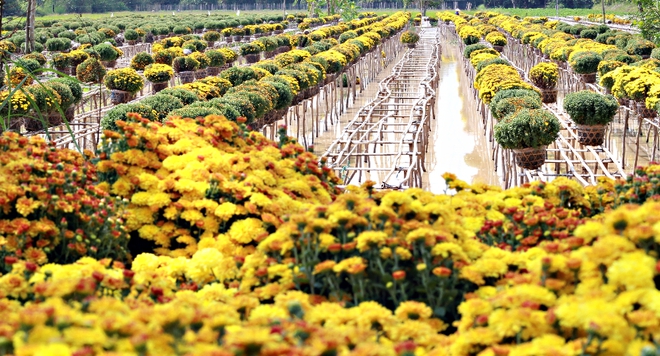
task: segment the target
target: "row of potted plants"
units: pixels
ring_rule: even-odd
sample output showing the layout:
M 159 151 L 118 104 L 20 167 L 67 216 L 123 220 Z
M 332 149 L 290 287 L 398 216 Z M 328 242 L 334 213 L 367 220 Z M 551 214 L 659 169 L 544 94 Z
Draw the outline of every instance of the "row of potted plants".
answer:
M 482 44 L 473 44 L 465 47 L 464 55 L 471 63 L 477 72 L 475 88 L 481 90 L 482 86 L 489 83 L 495 88 L 504 88 L 485 98 L 480 91 L 481 100 L 490 98 L 489 104 L 494 118 L 498 121 L 494 128 L 494 136 L 500 147 L 514 149 L 516 163 L 523 168 L 535 169 L 541 166 L 545 160 L 545 146 L 554 142 L 561 128 L 559 121 L 550 112 L 542 110 L 541 103 L 551 103 L 556 101 L 556 86 L 559 75 L 558 66 L 554 63 L 542 62 L 531 68 L 528 77 L 535 86 L 538 93 L 520 84 L 522 80 L 517 71 L 505 60 L 499 57 L 499 53 Z M 587 145 L 599 145 L 603 143 L 606 125 L 612 121 L 619 108 L 615 98 L 588 91 L 567 94 L 563 107 L 577 126 L 578 142 Z M 490 30 L 490 33 L 499 33 L 471 20 L 472 25 L 458 25 L 457 29 L 466 26 Z
M 255 125 L 281 117 L 286 109 L 293 103 L 316 94 L 320 85 L 331 80 L 349 64 L 354 62 L 363 54 L 373 49 L 380 41 L 393 35 L 403 27 L 408 19 L 409 14 L 399 12 L 379 22 L 360 22 L 366 26 L 355 28 L 363 34 L 340 44 L 332 38 L 318 41 L 314 45 L 278 54 L 271 60 L 264 60 L 249 67 L 232 67 L 219 73 L 218 77 L 210 77 L 162 91 L 164 96 L 175 96 L 178 100 L 166 100 L 167 104 L 161 104 L 162 99 L 145 99 L 158 101 L 156 111 L 165 115 L 156 116 L 149 105 L 143 105 L 144 99 L 138 103 L 117 107 L 109 112 L 102 121 L 103 128 L 115 128 L 116 120 L 125 120 L 130 110 L 137 110 L 145 117 L 162 120 L 167 114 L 193 117 L 220 113 L 234 120 L 239 117 L 246 117 L 246 123 Z M 112 72 L 108 74 L 105 81 L 108 88 L 133 92 L 142 89 L 138 80 L 139 74 L 131 68 L 114 72 L 123 80 L 107 79 L 116 75 Z M 195 67 L 195 54 L 205 55 L 199 51 L 186 56 L 174 58 L 174 71 L 180 74 Z M 156 63 L 145 67 L 145 77 L 150 78 L 156 70 Z M 137 85 L 129 87 L 122 85 L 134 83 Z M 180 106 L 171 104 L 176 101 L 180 101 Z M 170 69 L 162 67 L 162 71 Z

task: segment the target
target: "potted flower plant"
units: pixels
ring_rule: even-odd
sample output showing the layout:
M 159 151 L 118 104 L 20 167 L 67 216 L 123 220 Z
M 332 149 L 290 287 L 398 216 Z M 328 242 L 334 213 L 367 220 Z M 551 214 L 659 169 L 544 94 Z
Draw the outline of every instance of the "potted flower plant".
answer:
M 126 29 L 128 30 L 124 31 L 124 37 L 126 41 L 127 41 L 129 45 L 134 45 L 136 44 L 138 39 L 139 39 L 139 35 L 138 35 L 137 31 L 136 31 L 132 29 Z
M 190 56 L 183 56 L 174 58 L 173 63 L 173 67 L 174 71 L 178 74 L 181 80 L 182 84 L 190 83 L 190 82 L 194 81 L 194 71 L 199 68 L 199 62 Z
M 214 31 L 208 31 L 203 34 L 202 38 L 206 41 L 207 41 L 207 46 L 208 48 L 212 48 L 214 46 L 215 42 L 219 40 L 221 36 L 220 32 Z
M 204 53 L 209 60 L 209 63 L 207 69 L 207 74 L 210 76 L 217 76 L 220 71 L 220 68 L 225 65 L 226 59 L 222 51 L 216 50 L 209 50 Z
M 507 43 L 507 39 L 506 38 L 502 33 L 496 31 L 489 33 L 486 37 L 486 41 L 490 43 L 496 51 L 501 52 L 502 52 L 504 47 Z
M 570 93 L 565 96 L 563 107 L 576 125 L 577 129 L 578 140 L 581 144 L 595 146 L 601 145 L 604 141 L 605 133 L 608 124 L 612 121 L 618 110 L 618 104 L 615 98 L 610 95 L 603 95 L 587 90 Z
M 100 58 L 102 64 L 108 68 L 114 68 L 117 60 L 123 53 L 121 50 L 108 43 L 103 43 L 93 47 L 95 51 L 99 54 Z
M 121 68 L 123 69 L 112 70 L 107 73 L 104 79 L 104 83 L 107 88 L 111 90 L 111 100 L 114 105 L 128 102 L 132 100 L 137 92 L 143 88 L 144 82 L 141 76 L 132 68 Z
M 146 66 L 150 65 L 150 64 L 154 63 L 154 59 L 153 58 L 149 53 L 145 52 L 138 52 L 132 59 L 130 65 L 130 67 L 138 71 L 144 70 Z
M 223 35 L 226 42 L 229 43 L 233 42 L 232 32 L 232 28 L 226 28 L 221 30 L 221 34 Z
M 76 75 L 78 79 L 82 82 L 89 83 L 100 83 L 107 72 L 105 68 L 95 57 L 91 57 L 76 67 Z
M 166 64 L 155 63 L 147 66 L 144 71 L 144 75 L 146 79 L 152 83 L 152 88 L 154 94 L 168 87 L 168 83 L 174 75 L 174 72 L 172 67 Z
M 188 56 L 192 57 L 199 62 L 199 64 L 197 69 L 195 72 L 195 77 L 197 80 L 205 78 L 207 76 L 207 72 L 206 70 L 210 63 L 210 62 L 209 58 L 204 54 L 206 53 L 198 52 L 194 52 Z
M 420 38 L 418 34 L 413 31 L 409 30 L 404 32 L 403 32 L 401 36 L 400 37 L 400 41 L 405 44 L 410 48 L 415 48 L 416 44 L 419 40 Z
M 247 63 L 255 63 L 259 61 L 261 52 L 263 51 L 264 47 L 260 42 L 255 41 L 250 43 L 241 45 L 240 49 L 241 55 L 245 57 Z
M 583 82 L 588 83 L 595 83 L 598 66 L 602 58 L 598 53 L 589 51 L 572 52 L 569 58 L 569 63 L 575 72 L 581 76 Z
M 52 64 L 55 69 L 65 74 L 72 75 L 71 59 L 67 54 L 59 53 L 55 53 L 52 57 Z
M 558 66 L 554 63 L 542 62 L 530 69 L 529 77 L 533 84 L 541 90 L 542 100 L 545 103 L 551 103 L 556 102 L 557 96 L 557 91 L 556 87 L 559 74 Z
M 546 150 L 547 146 L 555 141 L 560 130 L 561 126 L 558 120 L 553 114 L 546 110 L 540 109 L 523 109 L 506 117 L 494 126 L 494 136 L 498 144 L 504 148 L 513 150 L 515 161 L 518 166 L 527 169 L 536 169 L 540 167 L 544 164 L 546 157 Z
M 32 98 L 31 109 L 29 113 L 25 118 L 25 127 L 27 131 L 36 131 L 41 130 L 52 125 L 57 125 L 61 123 L 61 116 L 58 121 L 50 122 L 48 120 L 50 112 L 61 106 L 62 100 L 59 94 L 48 86 L 36 84 L 28 86 L 24 89 L 29 93 Z

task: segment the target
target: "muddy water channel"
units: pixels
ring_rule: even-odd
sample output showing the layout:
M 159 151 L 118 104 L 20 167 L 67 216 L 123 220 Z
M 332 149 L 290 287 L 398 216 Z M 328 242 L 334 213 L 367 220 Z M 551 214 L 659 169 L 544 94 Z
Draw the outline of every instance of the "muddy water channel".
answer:
M 437 95 L 437 116 L 432 126 L 426 165 L 427 171 L 424 177 L 424 188 L 435 193 L 442 193 L 446 187 L 441 174 L 448 172 L 455 174 L 458 178 L 469 183 L 484 183 L 494 185 L 500 185 L 488 147 L 480 117 L 477 112 L 470 84 L 462 74 L 459 60 L 460 52 L 457 43 L 444 42 L 442 50 L 442 63 L 439 71 L 440 79 Z

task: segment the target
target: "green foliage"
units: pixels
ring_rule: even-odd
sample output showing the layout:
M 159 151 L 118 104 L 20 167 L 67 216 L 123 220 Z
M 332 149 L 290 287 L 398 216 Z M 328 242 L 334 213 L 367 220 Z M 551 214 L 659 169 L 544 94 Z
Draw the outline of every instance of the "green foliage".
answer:
M 358 37 L 357 33 L 354 31 L 350 31 L 350 30 L 342 33 L 339 37 L 339 43 L 343 43 L 351 39 Z
M 83 95 L 83 91 L 82 87 L 78 81 L 73 79 L 67 78 L 59 78 L 48 81 L 48 83 L 54 82 L 58 82 L 67 85 L 71 92 L 73 96 L 73 104 L 79 103 L 82 99 Z
M 177 98 L 185 105 L 189 105 L 200 100 L 197 94 L 189 90 L 181 88 L 168 88 L 163 90 L 158 94 L 164 94 L 173 96 Z
M 139 37 L 138 32 L 132 29 L 129 29 L 124 32 L 124 38 L 127 40 L 138 40 Z
M 164 94 L 162 92 L 155 95 L 140 101 L 140 103 L 148 106 L 152 108 L 156 112 L 158 116 L 158 120 L 162 121 L 168 116 L 170 112 L 184 107 L 183 102 L 178 98 L 172 95 Z
M 466 46 L 463 52 L 464 57 L 469 59 L 472 52 L 479 50 L 490 48 L 487 45 L 479 43 L 475 43 L 477 44 L 473 44 Z
M 73 94 L 69 86 L 61 82 L 51 80 L 44 83 L 44 87 L 45 86 L 58 94 L 61 100 L 60 109 L 64 111 L 65 110 L 76 102 L 76 99 Z
M 523 96 L 519 97 L 509 97 L 498 101 L 496 105 L 491 105 L 494 117 L 499 120 L 509 115 L 517 112 L 523 109 L 539 109 L 542 107 L 540 101 L 530 96 Z
M 174 58 L 173 63 L 172 61 L 174 71 L 178 73 L 180 72 L 197 70 L 199 67 L 199 62 L 194 58 L 187 56 L 182 57 L 178 57 Z
M 603 95 L 587 90 L 567 94 L 564 100 L 564 110 L 569 114 L 571 118 L 576 124 L 589 125 L 605 125 L 611 122 L 616 113 L 618 108 L 618 104 L 615 98 L 610 95 Z
M 106 114 L 101 120 L 100 125 L 102 129 L 107 130 L 117 131 L 116 122 L 120 120 L 125 121 L 129 120 L 127 113 L 138 113 L 144 118 L 155 122 L 158 118 L 157 112 L 147 105 L 140 103 L 134 103 L 132 104 L 119 104 L 106 113 Z
M 209 115 L 221 115 L 222 113 L 220 110 L 214 107 L 191 106 L 187 106 L 173 111 L 170 114 L 164 121 L 172 117 L 192 118 L 194 119 L 198 117 L 205 117 Z
M 114 46 L 110 44 L 105 43 L 101 43 L 93 47 L 95 51 L 99 54 L 101 62 L 102 61 L 112 61 L 116 60 L 119 56 L 120 54 Z
M 71 47 L 71 40 L 70 40 L 66 38 L 51 38 L 46 41 L 46 45 L 45 46 L 48 51 L 58 52 L 62 51 L 66 51 L 70 49 Z
M 219 76 L 222 78 L 229 80 L 232 84 L 232 86 L 237 86 L 246 81 L 253 79 L 257 79 L 257 75 L 253 69 L 249 67 L 233 67 L 221 72 Z
M 499 57 L 498 58 L 494 58 L 479 62 L 477 65 L 476 70 L 478 74 L 482 69 L 483 69 L 488 66 L 494 64 L 501 64 L 509 66 L 513 66 L 506 59 Z
M 528 89 L 509 89 L 498 91 L 493 98 L 490 103 L 491 112 L 495 117 L 496 115 L 493 110 L 498 104 L 499 101 L 506 98 L 515 97 L 528 97 L 538 102 L 538 105 L 541 106 L 541 95 L 536 91 Z
M 580 32 L 580 37 L 582 38 L 591 39 L 595 39 L 598 35 L 599 34 L 597 30 L 596 29 L 588 28 L 589 29 L 585 29 Z
M 138 52 L 132 59 L 130 65 L 130 67 L 136 70 L 144 70 L 146 66 L 155 62 L 153 58 L 149 53 L 145 52 Z
M 570 64 L 574 71 L 579 74 L 586 74 L 595 73 L 602 58 L 598 53 L 589 51 L 585 51 L 574 54 L 570 60 Z
M 523 109 L 506 117 L 494 126 L 494 136 L 497 142 L 504 148 L 511 149 L 536 148 L 550 144 L 555 141 L 559 132 L 561 125 L 557 118 L 547 110 L 539 109 Z

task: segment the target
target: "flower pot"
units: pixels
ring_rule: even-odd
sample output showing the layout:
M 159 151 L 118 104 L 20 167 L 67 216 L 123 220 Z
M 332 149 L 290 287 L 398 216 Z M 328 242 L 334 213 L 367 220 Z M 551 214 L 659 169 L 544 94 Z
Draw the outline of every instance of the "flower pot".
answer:
M 112 104 L 116 105 L 129 102 L 134 99 L 135 95 L 135 94 L 127 91 L 112 89 L 111 91 L 111 95 L 110 99 L 112 103 Z
M 541 89 L 542 102 L 545 103 L 555 103 L 557 100 L 557 96 L 558 90 L 556 89 Z
M 107 68 L 114 68 L 116 65 L 117 60 L 112 60 L 114 61 L 101 61 L 102 64 Z
M 449 25 L 450 23 L 450 21 L 444 21 L 445 25 Z
M 503 52 L 504 46 L 498 45 L 492 45 L 493 49 L 500 53 Z
M 527 169 L 533 170 L 538 168 L 542 166 L 546 159 L 546 146 L 542 146 L 537 148 L 531 148 L 513 149 L 514 156 L 516 165 L 522 168 Z
M 260 57 L 260 55 L 258 54 L 248 54 L 244 56 L 247 62 L 251 64 L 256 63 L 259 61 Z
M 655 110 L 646 108 L 645 103 L 643 102 L 637 102 L 636 105 L 635 109 L 638 114 L 643 118 L 652 118 L 656 117 L 656 112 Z
M 232 37 L 234 42 L 240 42 L 241 40 L 241 36 L 237 35 L 235 35 Z
M 583 82 L 587 84 L 594 83 L 596 82 L 596 73 L 591 73 L 587 74 L 579 74 L 580 77 Z
M 127 40 L 128 44 L 131 45 L 135 45 L 137 42 L 137 40 Z
M 180 79 L 182 84 L 185 84 L 193 82 L 195 79 L 195 72 L 193 71 L 183 71 L 178 73 Z
M 207 41 L 207 47 L 209 48 L 213 48 L 215 44 L 215 41 Z
M 194 75 L 196 80 L 199 80 L 204 78 L 207 77 L 207 73 L 206 69 L 201 69 L 196 71 L 195 70 Z
M 206 68 L 207 74 L 207 76 L 216 76 L 218 75 L 220 71 L 220 67 L 208 67 Z
M 229 36 L 227 37 L 225 37 L 225 42 L 230 43 L 234 42 L 233 41 L 233 38 Z
M 282 34 L 283 32 L 283 30 L 275 30 L 274 33 L 277 34 Z
M 161 83 L 152 83 L 152 93 L 155 94 L 163 90 L 168 87 L 169 82 L 163 82 Z
M 251 37 L 250 35 L 246 35 L 244 36 L 243 37 L 243 41 L 248 42 L 250 41 Z
M 649 59 L 650 57 L 650 55 L 641 55 L 641 58 L 644 59 Z
M 406 46 L 411 49 L 414 49 L 416 47 L 416 43 L 406 43 Z
M 606 125 L 584 125 L 576 124 L 578 140 L 579 143 L 584 145 L 591 146 L 598 146 L 603 144 L 605 136 L 605 132 L 607 127 Z

